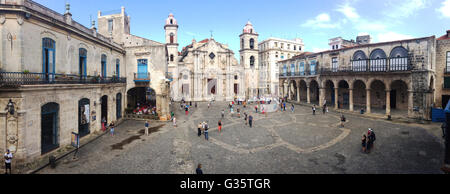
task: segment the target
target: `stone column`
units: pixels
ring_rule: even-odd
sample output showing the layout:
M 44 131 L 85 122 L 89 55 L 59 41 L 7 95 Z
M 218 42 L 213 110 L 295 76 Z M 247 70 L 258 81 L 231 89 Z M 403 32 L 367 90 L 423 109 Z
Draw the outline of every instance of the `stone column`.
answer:
M 367 113 L 371 113 L 371 91 L 370 89 L 366 89 L 366 111 Z
M 409 117 L 413 117 L 414 116 L 414 112 L 413 110 L 414 106 L 413 99 L 414 92 L 411 90 L 409 90 L 408 93 L 408 115 Z
M 310 104 L 311 103 L 310 96 L 310 88 L 308 85 L 307 90 L 307 103 Z
M 297 102 L 301 103 L 299 102 L 301 102 L 300 93 L 300 86 L 299 88 L 300 84 L 298 82 L 297 87 Z
M 349 109 L 350 111 L 354 111 L 354 105 L 353 92 L 353 88 L 349 88 Z
M 288 99 L 291 100 L 292 100 L 291 93 L 291 86 L 288 86 Z
M 387 116 L 391 115 L 391 105 L 390 96 L 391 92 L 390 90 L 386 90 L 386 114 Z
M 339 93 L 337 92 L 339 92 L 339 88 L 334 88 L 335 92 L 335 109 L 339 109 L 338 104 L 339 97 Z
M 325 95 L 326 89 L 324 88 L 320 88 L 319 91 L 319 106 L 322 107 L 323 107 L 325 99 Z

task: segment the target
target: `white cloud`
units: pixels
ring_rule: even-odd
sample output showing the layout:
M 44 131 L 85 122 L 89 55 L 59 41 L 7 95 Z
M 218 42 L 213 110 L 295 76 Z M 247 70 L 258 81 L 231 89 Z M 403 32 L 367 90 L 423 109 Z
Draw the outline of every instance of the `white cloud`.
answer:
M 377 35 L 378 41 L 379 42 L 386 42 L 400 40 L 410 39 L 414 38 L 413 36 L 401 34 L 394 32 L 388 32 L 384 33 L 380 33 Z
M 405 18 L 410 16 L 419 11 L 429 6 L 430 4 L 430 0 L 389 0 L 386 5 L 388 7 L 394 9 L 388 9 L 385 12 L 386 15 L 393 18 L 397 18 L 401 17 Z
M 442 2 L 442 7 L 438 8 L 437 11 L 441 13 L 443 17 L 449 17 L 450 19 L 450 0 L 444 0 L 446 1 Z
M 359 14 L 357 13 L 355 8 L 352 7 L 348 4 L 344 4 L 346 5 L 340 5 L 337 10 L 339 12 L 340 12 L 345 15 L 348 19 L 352 20 L 356 20 L 360 18 Z
M 358 36 L 362 36 L 369 35 L 369 33 L 365 32 L 360 32 L 359 31 Z
M 339 28 L 341 24 L 337 23 L 330 23 L 331 19 L 328 13 L 323 13 L 321 14 L 320 14 L 313 19 L 308 20 L 308 21 L 301 25 L 304 27 L 319 28 Z
M 354 26 L 357 31 L 364 31 L 375 32 L 386 31 L 387 28 L 387 24 L 385 23 L 374 21 L 370 21 L 365 19 L 361 19 L 354 23 Z

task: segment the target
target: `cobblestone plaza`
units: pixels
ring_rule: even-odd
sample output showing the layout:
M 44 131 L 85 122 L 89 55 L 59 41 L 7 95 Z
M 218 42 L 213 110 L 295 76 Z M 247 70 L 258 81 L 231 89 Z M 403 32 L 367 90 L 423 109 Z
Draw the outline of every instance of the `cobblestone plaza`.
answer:
M 187 117 L 176 102 L 173 108 L 176 114 L 178 127 L 174 128 L 171 122 L 151 122 L 151 136 L 144 136 L 144 121 L 128 120 L 116 128 L 116 136 L 105 135 L 80 149 L 78 159 L 73 161 L 71 156 L 59 160 L 55 169 L 48 167 L 38 172 L 44 174 L 193 174 L 198 163 L 202 163 L 204 174 L 374 174 L 439 174 L 443 161 L 444 149 L 443 140 L 426 129 L 429 125 L 398 123 L 360 117 L 356 115 L 346 115 L 348 121 L 342 129 L 339 125 L 339 113 L 331 112 L 324 115 L 319 111 L 313 116 L 310 107 L 295 105 L 295 114 L 290 111 L 271 113 L 267 115 L 255 114 L 252 105 L 243 111 L 254 116 L 254 127 L 245 126 L 244 119 L 231 114 L 226 103 L 215 103 L 208 109 L 206 104 L 199 104 L 199 108 L 192 108 Z M 377 136 L 374 149 L 369 155 L 361 151 L 361 137 L 369 127 L 374 129 Z M 197 137 L 197 124 L 202 121 L 208 121 L 210 127 L 209 134 L 210 138 L 207 142 L 203 136 Z M 220 134 L 217 129 L 217 123 L 221 116 L 222 109 L 226 113 L 223 121 L 223 128 Z

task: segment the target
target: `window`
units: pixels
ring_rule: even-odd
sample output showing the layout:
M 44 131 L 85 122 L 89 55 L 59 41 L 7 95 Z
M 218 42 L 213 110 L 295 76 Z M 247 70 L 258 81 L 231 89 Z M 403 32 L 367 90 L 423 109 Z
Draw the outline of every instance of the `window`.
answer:
M 316 73 L 316 62 L 317 61 L 314 60 L 310 61 L 310 73 L 311 75 L 315 75 Z
M 444 88 L 446 89 L 450 89 L 450 77 L 444 77 Z
M 244 43 L 244 39 L 241 39 L 241 49 L 244 49 L 244 45 L 245 47 Z
M 49 38 L 43 38 L 43 43 L 42 47 L 43 53 L 43 72 L 46 81 L 53 81 L 55 73 L 55 41 Z
M 119 77 L 120 77 L 120 60 L 118 59 L 116 59 L 116 76 Z
M 332 58 L 332 70 L 333 72 L 337 72 L 339 68 L 338 59 L 339 58 L 336 57 Z
M 171 18 L 170 20 L 170 24 L 173 24 L 173 20 Z
M 287 49 L 290 49 L 290 44 L 288 44 L 287 47 Z
M 140 79 L 148 79 L 148 68 L 147 63 L 148 65 L 148 60 L 146 59 L 138 59 L 138 69 L 137 78 Z
M 250 40 L 250 49 L 254 49 L 254 40 L 252 37 Z
M 235 75 L 234 78 L 236 80 L 238 80 L 238 75 Z
M 107 67 L 106 69 L 107 61 L 106 63 L 107 59 L 107 56 L 103 54 L 101 57 L 101 76 L 102 78 L 106 78 L 107 74 Z
M 296 49 L 296 45 L 294 45 L 294 52 Z
M 284 43 L 281 43 L 281 47 L 283 50 L 284 47 Z
M 446 63 L 446 72 L 449 72 L 450 70 L 450 50 L 448 53 L 447 51 L 447 55 L 446 60 L 447 58 Z
M 173 62 L 174 60 L 174 55 L 172 53 L 170 56 L 170 61 Z
M 279 56 L 277 51 L 276 54 L 276 58 L 280 57 Z
M 278 43 L 276 41 L 275 43 L 275 47 L 278 47 Z
M 252 56 L 250 58 L 250 66 L 253 67 L 255 62 L 255 58 L 256 57 Z
M 112 32 L 113 30 L 113 20 L 111 19 L 109 20 L 108 21 L 108 32 Z
M 408 50 L 401 46 L 395 48 L 391 51 L 390 58 L 390 70 L 393 71 L 403 71 L 408 70 Z
M 300 62 L 299 67 L 300 76 L 301 75 L 305 75 L 304 70 L 305 72 L 305 66 L 304 62 Z
M 173 44 L 174 42 L 174 35 L 172 32 L 170 35 L 170 43 Z
M 86 62 L 87 50 L 83 48 L 80 48 L 79 51 L 79 73 L 80 77 L 86 77 Z
M 210 53 L 209 57 L 210 57 L 212 61 L 215 57 L 215 54 L 214 53 Z

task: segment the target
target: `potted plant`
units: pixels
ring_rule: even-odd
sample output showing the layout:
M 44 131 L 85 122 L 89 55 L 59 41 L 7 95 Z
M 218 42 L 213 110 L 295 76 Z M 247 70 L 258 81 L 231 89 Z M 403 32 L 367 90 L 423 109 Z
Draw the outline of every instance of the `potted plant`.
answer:
M 23 73 L 25 74 L 29 74 L 31 72 L 28 70 L 24 70 Z

